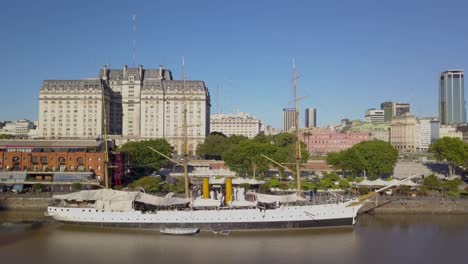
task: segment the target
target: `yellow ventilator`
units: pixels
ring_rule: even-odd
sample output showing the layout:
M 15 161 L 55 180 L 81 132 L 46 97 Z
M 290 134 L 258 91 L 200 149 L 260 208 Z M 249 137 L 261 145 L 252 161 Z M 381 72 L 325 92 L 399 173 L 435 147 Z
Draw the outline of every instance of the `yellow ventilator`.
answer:
M 232 178 L 227 177 L 225 182 L 226 190 L 225 200 L 226 204 L 230 204 L 232 196 Z
M 203 199 L 208 199 L 210 198 L 209 185 L 209 178 L 205 178 L 207 177 L 203 178 Z

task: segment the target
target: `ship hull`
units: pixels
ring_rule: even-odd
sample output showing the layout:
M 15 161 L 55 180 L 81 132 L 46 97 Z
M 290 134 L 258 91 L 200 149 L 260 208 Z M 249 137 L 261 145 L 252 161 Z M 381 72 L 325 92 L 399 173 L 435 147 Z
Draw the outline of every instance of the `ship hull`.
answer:
M 245 222 L 241 223 L 237 222 L 225 223 L 114 223 L 92 222 L 60 221 L 67 224 L 86 226 L 94 227 L 111 228 L 127 229 L 158 230 L 166 228 L 197 228 L 203 231 L 231 231 L 238 230 L 236 231 L 245 230 L 283 230 L 296 229 L 319 228 L 344 227 L 353 227 L 353 218 L 330 219 L 319 220 L 293 221 L 258 222 Z
M 352 226 L 355 222 L 356 215 L 361 205 L 351 206 L 349 202 L 336 204 L 301 206 L 287 206 L 274 209 L 262 210 L 258 208 L 244 209 L 204 210 L 159 211 L 152 213 L 145 213 L 140 211 L 112 212 L 90 208 L 78 208 L 48 207 L 48 214 L 58 221 L 65 223 L 99 227 L 116 228 L 149 229 L 182 228 L 195 228 L 205 231 L 263 230 L 293 229 L 347 226 Z

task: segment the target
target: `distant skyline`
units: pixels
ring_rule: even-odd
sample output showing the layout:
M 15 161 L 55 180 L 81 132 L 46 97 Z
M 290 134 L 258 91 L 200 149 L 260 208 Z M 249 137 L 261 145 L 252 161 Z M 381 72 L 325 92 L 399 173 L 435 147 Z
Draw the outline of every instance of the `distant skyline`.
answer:
M 311 107 L 318 109 L 317 126 L 340 123 L 341 118 L 364 119 L 365 110 L 372 108 L 379 109 L 382 102 L 389 101 L 411 103 L 411 112 L 417 116 L 438 116 L 438 79 L 441 72 L 452 69 L 468 69 L 468 3 L 462 1 L 325 1 L 142 1 L 25 1 L 5 1 L 0 12 L 0 28 L 3 37 L 0 46 L 2 83 L 1 88 L 0 120 L 38 119 L 38 96 L 43 79 L 80 79 L 96 77 L 103 64 L 110 64 L 111 68 L 120 68 L 125 64 L 133 66 L 133 40 L 136 39 L 135 66 L 140 64 L 147 68 L 157 68 L 160 63 L 172 71 L 175 79 L 181 79 L 181 63 L 184 56 L 188 79 L 205 81 L 211 93 L 212 113 L 246 112 L 277 128 L 282 128 L 283 108 L 293 107 L 292 66 L 293 57 L 300 77 L 298 84 L 299 96 L 307 96 L 300 102 L 301 116 L 300 124 L 304 124 L 304 109 Z M 136 15 L 136 34 L 133 34 L 132 15 Z

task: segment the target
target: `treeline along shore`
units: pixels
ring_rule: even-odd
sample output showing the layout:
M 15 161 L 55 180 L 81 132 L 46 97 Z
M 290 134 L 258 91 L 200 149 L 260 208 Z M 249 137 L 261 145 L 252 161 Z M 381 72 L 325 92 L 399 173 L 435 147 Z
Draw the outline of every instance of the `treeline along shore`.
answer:
M 468 213 L 468 198 L 427 197 L 385 196 L 381 196 L 369 201 L 360 209 L 360 213 L 371 213 L 380 214 L 391 213 L 416 214 L 420 213 L 441 214 L 455 214 Z M 0 210 L 30 210 L 45 211 L 51 199 L 51 194 L 2 194 L 0 197 Z

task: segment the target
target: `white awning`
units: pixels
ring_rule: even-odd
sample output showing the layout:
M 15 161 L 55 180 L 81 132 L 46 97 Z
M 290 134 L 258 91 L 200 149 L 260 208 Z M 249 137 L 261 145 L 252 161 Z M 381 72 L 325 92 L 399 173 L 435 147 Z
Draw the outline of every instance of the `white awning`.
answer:
M 232 201 L 230 204 L 231 206 L 236 208 L 249 207 L 253 207 L 257 205 L 257 202 L 253 202 L 245 200 L 240 200 L 242 201 Z
M 143 193 L 139 193 L 135 200 L 135 201 L 147 204 L 149 204 L 157 206 L 162 206 L 181 205 L 186 204 L 190 202 L 190 199 L 181 198 L 175 197 L 170 197 L 168 196 L 164 197 L 160 197 Z
M 379 179 L 372 181 L 366 179 L 356 184 L 356 186 L 361 186 L 380 187 L 384 187 L 392 185 L 395 186 L 405 185 L 406 186 L 417 187 L 422 185 L 412 182 L 414 181 L 408 180 L 401 183 L 400 184 L 400 180 L 394 179 L 387 181 L 380 179 Z
M 120 191 L 108 189 L 101 189 L 97 190 L 86 190 L 68 194 L 59 195 L 55 195 L 51 198 L 59 200 L 78 201 L 97 201 L 96 203 L 99 208 L 107 206 L 113 206 L 110 204 L 101 202 L 111 202 L 115 204 L 118 202 L 128 202 L 125 206 L 131 205 L 133 201 L 159 206 L 165 206 L 186 204 L 190 202 L 189 199 L 166 196 L 167 197 L 160 197 L 144 193 L 138 192 Z
M 101 189 L 97 190 L 85 190 L 73 193 L 58 195 L 53 195 L 53 199 L 63 200 L 67 200 L 72 201 L 70 200 L 81 201 L 98 201 L 96 200 L 105 201 L 133 201 L 139 192 L 120 191 L 109 189 Z
M 304 201 L 304 198 L 303 198 L 299 196 L 295 193 L 287 195 L 270 195 L 257 193 L 257 201 L 260 203 L 273 203 L 277 202 L 286 203 L 290 203 L 298 201 Z
M 213 207 L 220 207 L 221 205 L 221 200 L 207 199 L 196 198 L 192 203 L 192 207 L 196 208 Z

